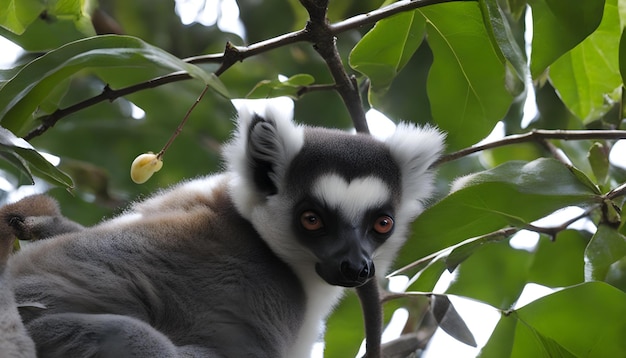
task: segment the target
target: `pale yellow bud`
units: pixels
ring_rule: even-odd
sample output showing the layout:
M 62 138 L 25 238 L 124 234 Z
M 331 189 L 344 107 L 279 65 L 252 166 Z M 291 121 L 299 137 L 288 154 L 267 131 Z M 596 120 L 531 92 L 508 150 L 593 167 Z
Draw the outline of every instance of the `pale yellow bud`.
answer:
M 162 160 L 154 154 L 150 152 L 139 155 L 133 162 L 131 166 L 131 178 L 135 183 L 140 184 L 144 183 L 156 172 L 160 170 L 163 164 Z

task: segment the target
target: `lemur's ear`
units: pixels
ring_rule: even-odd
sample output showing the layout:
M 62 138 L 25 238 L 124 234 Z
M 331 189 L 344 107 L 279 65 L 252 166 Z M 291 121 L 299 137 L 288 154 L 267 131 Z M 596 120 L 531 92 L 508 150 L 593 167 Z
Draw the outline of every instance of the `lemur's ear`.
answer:
M 259 199 L 278 193 L 280 189 L 282 181 L 290 162 L 301 149 L 304 141 L 303 127 L 292 122 L 290 114 L 285 114 L 279 108 L 268 106 L 263 113 L 252 112 L 247 108 L 243 108 L 239 111 L 238 120 L 238 130 L 234 138 L 226 147 L 224 153 L 230 170 L 238 174 L 241 180 L 245 181 L 248 189 L 253 188 Z
M 402 190 L 403 202 L 409 206 L 399 210 L 411 213 L 416 216 L 422 209 L 422 201 L 432 196 L 433 186 L 433 171 L 430 167 L 439 157 L 443 151 L 445 135 L 437 129 L 429 126 L 419 127 L 413 124 L 401 123 L 396 128 L 394 134 L 387 138 L 385 142 L 401 171 Z
M 253 117 L 248 130 L 247 150 L 246 152 L 253 181 L 259 191 L 269 195 L 273 195 L 277 193 L 283 177 L 286 171 L 286 167 L 300 148 L 294 148 L 289 145 L 289 136 L 294 129 L 292 122 L 277 123 L 273 116 L 262 117 L 256 113 Z

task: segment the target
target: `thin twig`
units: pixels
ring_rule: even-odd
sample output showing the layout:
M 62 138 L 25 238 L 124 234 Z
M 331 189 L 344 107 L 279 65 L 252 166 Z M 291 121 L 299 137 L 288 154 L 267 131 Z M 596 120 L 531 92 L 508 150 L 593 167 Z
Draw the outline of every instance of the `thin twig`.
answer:
M 499 140 L 480 145 L 469 147 L 443 156 L 433 164 L 433 167 L 451 161 L 485 150 L 497 148 L 502 146 L 527 142 L 552 139 L 567 140 L 578 140 L 611 139 L 615 140 L 620 139 L 626 139 L 626 131 L 620 130 L 541 130 L 537 129 L 523 134 L 511 135 Z
M 27 141 L 42 134 L 57 123 L 60 119 L 101 102 L 108 101 L 113 101 L 118 98 L 146 89 L 157 87 L 166 84 L 188 79 L 192 78 L 187 72 L 177 72 L 170 74 L 155 78 L 145 82 L 115 90 L 110 88 L 107 84 L 100 95 L 92 97 L 68 107 L 62 109 L 58 109 L 52 113 L 40 118 L 41 124 L 23 137 Z
M 384 7 L 364 14 L 360 14 L 334 24 L 330 26 L 331 29 L 334 34 L 339 34 L 350 30 L 355 29 L 372 24 L 380 20 L 390 17 L 399 13 L 413 10 L 430 5 L 450 2 L 477 1 L 475 0 L 404 0 L 402 1 L 398 1 Z
M 257 55 L 288 45 L 299 42 L 308 41 L 309 35 L 306 28 L 301 30 L 292 32 L 285 34 L 247 46 L 241 46 L 229 45 L 233 48 L 237 50 L 238 54 L 237 60 L 240 62 L 250 57 Z M 228 49 L 222 53 L 203 55 L 185 58 L 183 61 L 194 64 L 205 63 L 223 63 L 228 51 Z
M 511 236 L 520 230 L 522 228 L 512 227 L 506 227 L 486 234 L 470 238 L 451 246 L 445 248 L 421 258 L 394 271 L 386 276 L 388 278 L 409 270 L 431 262 L 441 255 L 447 255 L 455 249 L 476 241 L 498 241 Z
M 332 83 L 334 84 L 318 84 L 303 86 L 300 87 L 296 93 L 297 96 L 300 97 L 307 93 L 319 91 L 336 90 L 336 84 Z
M 389 278 L 397 275 L 401 273 L 431 262 L 440 255 L 450 249 L 448 247 L 443 249 L 423 257 L 404 266 L 388 274 L 385 278 Z
M 196 100 L 188 110 L 183 118 L 162 149 L 158 152 L 156 156 L 158 159 L 162 159 L 163 156 L 175 139 L 182 131 L 183 128 L 195 107 L 199 104 L 201 100 L 207 92 L 210 87 L 207 84 L 201 93 Z
M 548 140 L 546 139 L 541 139 L 537 140 L 537 144 L 538 143 L 550 152 L 551 155 L 557 160 L 567 167 L 572 167 L 572 163 L 571 162 L 558 147 Z
M 381 302 L 384 303 L 392 300 L 405 298 L 408 297 L 425 297 L 430 298 L 430 297 L 435 294 L 431 292 L 411 291 L 407 291 L 409 292 L 393 293 L 386 294 L 381 298 Z
M 593 205 L 579 215 L 573 218 L 568 220 L 557 226 L 545 227 L 539 227 L 531 224 L 525 225 L 524 229 L 535 232 L 540 234 L 544 234 L 550 236 L 551 241 L 555 241 L 557 235 L 561 232 L 565 230 L 571 225 L 576 222 L 588 216 L 595 210 L 600 206 L 598 205 Z
M 606 194 L 606 198 L 610 200 L 612 200 L 617 197 L 621 196 L 626 195 L 626 183 L 624 183 L 622 184 L 616 188 L 613 189 Z

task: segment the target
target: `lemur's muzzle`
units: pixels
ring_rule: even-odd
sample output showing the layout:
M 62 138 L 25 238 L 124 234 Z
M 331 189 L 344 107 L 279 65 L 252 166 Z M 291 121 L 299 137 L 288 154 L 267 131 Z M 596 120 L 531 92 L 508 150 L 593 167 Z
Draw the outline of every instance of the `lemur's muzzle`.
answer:
M 361 237 L 356 230 L 346 230 L 339 235 L 342 242 L 341 249 L 334 252 L 321 262 L 316 263 L 316 272 L 327 282 L 332 285 L 348 287 L 357 287 L 364 284 L 375 275 L 375 267 L 370 255 L 361 241 Z

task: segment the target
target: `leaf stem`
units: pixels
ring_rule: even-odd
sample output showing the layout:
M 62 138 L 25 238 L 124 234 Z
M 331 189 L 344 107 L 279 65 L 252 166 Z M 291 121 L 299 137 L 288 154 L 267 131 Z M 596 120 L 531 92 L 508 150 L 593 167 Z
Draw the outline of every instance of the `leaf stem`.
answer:
M 162 159 L 163 156 L 175 139 L 182 131 L 183 128 L 195 107 L 196 107 L 207 92 L 210 87 L 209 85 L 206 85 L 196 100 L 188 110 L 183 118 L 162 149 L 156 155 L 158 159 Z
M 540 234 L 544 234 L 550 236 L 551 241 L 555 241 L 557 236 L 560 232 L 565 230 L 572 224 L 588 216 L 595 210 L 600 206 L 598 205 L 593 205 L 579 215 L 573 218 L 568 220 L 557 226 L 547 227 L 540 227 L 529 224 L 524 227 L 524 229 L 535 232 Z

